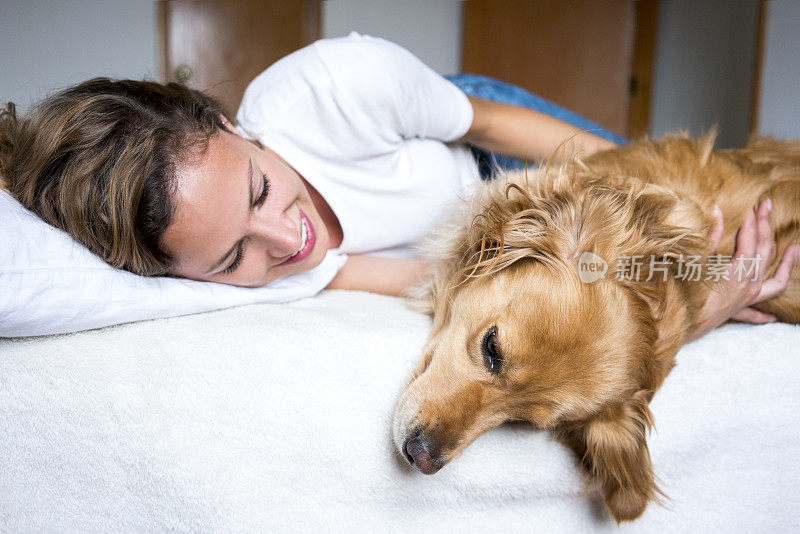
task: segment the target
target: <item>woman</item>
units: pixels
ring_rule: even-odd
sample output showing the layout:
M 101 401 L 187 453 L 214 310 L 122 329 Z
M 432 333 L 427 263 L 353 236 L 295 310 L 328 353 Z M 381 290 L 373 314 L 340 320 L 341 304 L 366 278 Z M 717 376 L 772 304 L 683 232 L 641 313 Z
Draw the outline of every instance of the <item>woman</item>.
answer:
M 8 110 L 0 123 L 0 170 L 15 198 L 46 221 L 62 229 L 113 266 L 146 276 L 168 275 L 249 287 L 261 287 L 285 276 L 313 269 L 330 253 L 346 253 L 349 258 L 327 287 L 362 290 L 395 295 L 425 275 L 423 262 L 410 256 L 409 249 L 437 223 L 448 200 L 468 193 L 486 159 L 500 153 L 518 160 L 546 158 L 568 137 L 572 149 L 585 154 L 612 146 L 610 132 L 589 133 L 545 113 L 470 96 L 443 79 L 405 50 L 385 41 L 353 34 L 346 38 L 320 41 L 279 61 L 250 83 L 240 107 L 235 128 L 215 100 L 180 85 L 93 79 L 45 99 L 21 122 Z M 730 317 L 764 323 L 772 319 L 746 306 L 782 292 L 787 282 L 779 280 L 732 282 L 706 304 L 704 325 L 695 338 Z M 763 209 L 758 221 L 748 219 L 739 239 L 742 246 L 769 246 L 768 212 Z M 463 78 L 455 81 L 474 88 L 487 80 Z

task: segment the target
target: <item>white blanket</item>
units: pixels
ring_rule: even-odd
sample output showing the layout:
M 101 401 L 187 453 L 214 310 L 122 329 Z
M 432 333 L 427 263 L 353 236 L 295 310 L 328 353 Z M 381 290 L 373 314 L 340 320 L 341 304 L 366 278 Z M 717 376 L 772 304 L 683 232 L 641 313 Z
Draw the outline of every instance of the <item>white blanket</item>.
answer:
M 431 477 L 409 469 L 391 446 L 390 425 L 394 403 L 418 357 L 430 325 L 429 318 L 409 310 L 403 300 L 356 292 L 326 291 L 318 297 L 283 305 L 256 305 L 172 319 L 150 321 L 61 336 L 0 340 L 0 531 L 99 531 L 309 532 L 354 530 L 360 532 L 717 532 L 796 531 L 800 526 L 800 416 L 800 327 L 785 324 L 725 326 L 680 351 L 677 366 L 651 404 L 658 430 L 649 439 L 655 470 L 670 500 L 666 507 L 651 505 L 639 521 L 619 528 L 608 518 L 595 488 L 587 490 L 573 456 L 547 434 L 522 424 L 506 425 L 481 437 L 459 458 Z

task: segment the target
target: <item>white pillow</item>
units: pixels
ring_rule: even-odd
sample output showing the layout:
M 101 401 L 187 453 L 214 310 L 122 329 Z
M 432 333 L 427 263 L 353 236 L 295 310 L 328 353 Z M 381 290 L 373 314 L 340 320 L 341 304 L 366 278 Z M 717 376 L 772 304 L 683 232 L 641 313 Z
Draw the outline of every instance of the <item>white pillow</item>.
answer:
M 240 305 L 269 302 L 281 303 L 315 295 L 330 282 L 346 260 L 347 255 L 328 253 L 321 264 L 312 270 L 282 278 L 265 287 L 253 289 L 242 288 L 220 284 L 162 277 L 149 278 L 112 268 L 65 233 L 49 225 L 23 207 L 5 191 L 0 190 L 0 337 L 28 336 L 72 332 L 128 322 L 196 313 Z

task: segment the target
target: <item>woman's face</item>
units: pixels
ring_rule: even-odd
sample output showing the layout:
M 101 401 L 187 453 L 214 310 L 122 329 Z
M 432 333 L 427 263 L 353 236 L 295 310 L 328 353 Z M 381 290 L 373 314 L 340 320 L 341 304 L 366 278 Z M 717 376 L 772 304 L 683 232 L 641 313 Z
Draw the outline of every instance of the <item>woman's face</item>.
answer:
M 323 259 L 330 244 L 329 233 L 313 201 L 306 183 L 298 173 L 275 154 L 262 149 L 235 133 L 223 131 L 211 137 L 205 152 L 180 166 L 177 173 L 174 216 L 163 237 L 163 247 L 178 260 L 172 273 L 185 278 L 249 287 L 259 287 L 285 275 L 301 272 L 317 266 Z

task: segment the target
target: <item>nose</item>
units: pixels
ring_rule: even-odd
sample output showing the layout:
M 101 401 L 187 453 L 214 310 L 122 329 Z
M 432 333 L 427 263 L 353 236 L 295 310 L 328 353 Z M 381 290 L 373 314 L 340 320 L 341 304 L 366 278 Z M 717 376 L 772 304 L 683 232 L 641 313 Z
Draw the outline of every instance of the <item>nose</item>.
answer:
M 407 460 L 420 471 L 425 474 L 435 474 L 442 466 L 442 462 L 438 456 L 438 452 L 433 442 L 418 435 L 407 439 L 404 445 L 403 450 Z
M 289 214 L 285 212 L 276 217 L 264 216 L 258 217 L 252 232 L 252 234 L 260 237 L 265 244 L 266 250 L 272 257 L 281 258 L 293 253 L 299 249 L 302 243 L 301 226 L 299 220 L 294 220 Z

